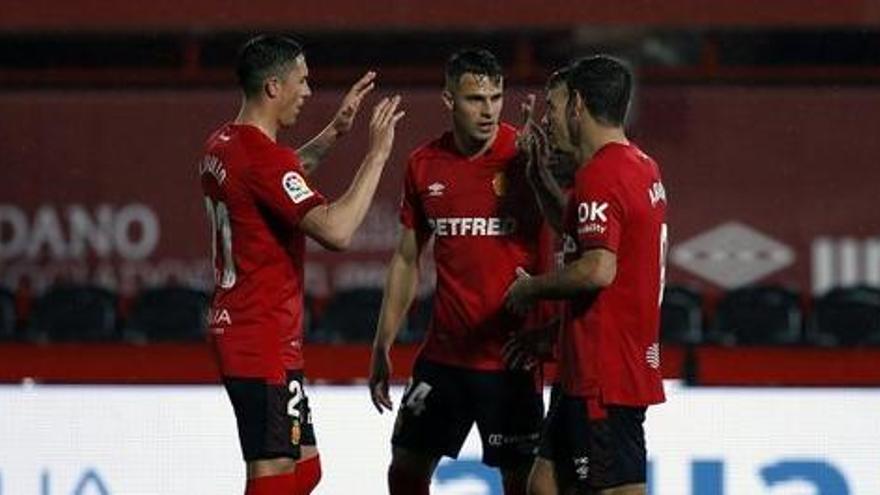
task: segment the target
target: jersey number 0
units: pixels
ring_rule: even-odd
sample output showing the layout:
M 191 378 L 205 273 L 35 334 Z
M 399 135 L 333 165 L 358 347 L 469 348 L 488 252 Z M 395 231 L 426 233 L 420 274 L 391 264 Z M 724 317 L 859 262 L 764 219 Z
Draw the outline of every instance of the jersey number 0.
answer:
M 212 241 L 212 261 L 215 271 L 215 281 L 221 288 L 226 289 L 233 287 L 236 281 L 236 272 L 232 252 L 232 231 L 227 206 L 223 201 L 212 202 L 212 198 L 205 196 L 205 204 L 211 227 Z M 218 269 L 218 237 L 220 242 L 222 254 L 222 265 Z

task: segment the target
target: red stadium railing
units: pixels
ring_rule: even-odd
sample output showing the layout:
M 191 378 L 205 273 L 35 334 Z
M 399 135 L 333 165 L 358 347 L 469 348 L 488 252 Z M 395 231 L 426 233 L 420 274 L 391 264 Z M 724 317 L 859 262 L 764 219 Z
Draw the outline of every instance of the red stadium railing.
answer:
M 0 383 L 15 383 L 30 380 L 40 383 L 211 384 L 219 382 L 219 375 L 210 347 L 205 344 L 58 344 L 46 345 L 7 343 L 0 346 Z M 800 347 L 792 348 L 699 346 L 692 349 L 668 345 L 663 347 L 663 371 L 666 378 L 681 378 L 700 385 L 775 386 L 880 386 L 880 348 L 829 349 Z M 326 383 L 350 383 L 366 380 L 371 349 L 365 345 L 309 345 L 306 349 L 306 372 L 311 380 Z M 399 345 L 392 350 L 393 378 L 396 382 L 404 382 L 409 375 L 417 350 L 415 345 Z M 555 366 L 547 365 L 545 377 L 549 383 L 555 376 Z

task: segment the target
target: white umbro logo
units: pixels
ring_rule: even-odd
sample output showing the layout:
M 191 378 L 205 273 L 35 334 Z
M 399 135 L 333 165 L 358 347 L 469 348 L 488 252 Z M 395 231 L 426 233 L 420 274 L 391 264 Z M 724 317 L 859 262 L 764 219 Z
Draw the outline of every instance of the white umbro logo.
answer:
M 440 182 L 436 182 L 429 185 L 428 188 L 429 192 L 429 196 L 435 197 L 438 196 L 442 196 L 446 186 Z

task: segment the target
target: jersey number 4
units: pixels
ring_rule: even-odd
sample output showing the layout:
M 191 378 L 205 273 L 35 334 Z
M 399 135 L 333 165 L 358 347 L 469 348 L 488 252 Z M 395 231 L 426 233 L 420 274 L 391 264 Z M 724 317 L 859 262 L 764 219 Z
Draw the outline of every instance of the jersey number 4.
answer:
M 212 241 L 212 261 L 215 271 L 215 283 L 225 290 L 233 287 L 236 281 L 236 272 L 233 259 L 232 248 L 232 231 L 227 207 L 225 203 L 221 201 L 214 202 L 211 198 L 206 196 L 205 204 L 211 227 Z M 222 256 L 221 264 L 218 268 L 218 237 L 221 248 Z

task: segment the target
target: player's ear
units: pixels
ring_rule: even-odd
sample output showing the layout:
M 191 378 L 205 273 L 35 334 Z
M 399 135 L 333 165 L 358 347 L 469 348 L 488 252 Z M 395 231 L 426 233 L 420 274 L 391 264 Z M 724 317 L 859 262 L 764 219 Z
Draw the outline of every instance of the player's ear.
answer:
M 448 110 L 452 111 L 454 106 L 454 97 L 452 93 L 446 88 L 442 93 L 442 99 L 444 104 Z
M 264 93 L 267 98 L 272 99 L 276 97 L 280 94 L 280 89 L 281 83 L 278 78 L 273 76 L 266 79 L 263 86 Z
M 584 113 L 585 109 L 585 103 L 579 91 L 574 91 L 573 95 L 574 101 L 574 112 L 575 117 L 580 118 L 583 113 Z

